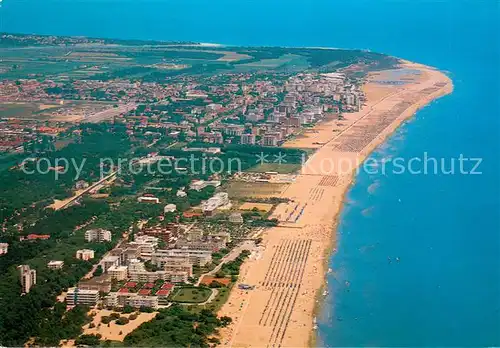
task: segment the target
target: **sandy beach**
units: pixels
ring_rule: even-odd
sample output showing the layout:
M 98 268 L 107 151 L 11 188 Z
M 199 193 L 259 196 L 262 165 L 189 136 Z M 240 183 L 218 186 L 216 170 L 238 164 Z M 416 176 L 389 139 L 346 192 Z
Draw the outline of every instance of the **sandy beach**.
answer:
M 233 324 L 221 331 L 221 346 L 232 347 L 262 347 L 266 346 L 301 347 L 311 345 L 314 340 L 314 325 L 315 309 L 320 298 L 326 272 L 325 267 L 331 253 L 335 251 L 336 218 L 341 208 L 344 195 L 352 183 L 356 169 L 371 152 L 380 144 L 406 119 L 414 115 L 416 111 L 438 98 L 451 92 L 453 88 L 451 80 L 443 73 L 429 67 L 405 61 L 400 68 L 370 74 L 363 88 L 368 99 L 360 112 L 344 114 L 345 120 L 334 119 L 323 122 L 300 138 L 287 143 L 285 147 L 317 148 L 316 152 L 310 157 L 293 183 L 282 193 L 281 197 L 290 198 L 290 202 L 279 206 L 273 214 L 280 222 L 279 226 L 267 230 L 263 235 L 262 250 L 243 264 L 239 282 L 256 286 L 254 290 L 245 291 L 234 288 L 228 300 L 218 314 L 233 317 Z

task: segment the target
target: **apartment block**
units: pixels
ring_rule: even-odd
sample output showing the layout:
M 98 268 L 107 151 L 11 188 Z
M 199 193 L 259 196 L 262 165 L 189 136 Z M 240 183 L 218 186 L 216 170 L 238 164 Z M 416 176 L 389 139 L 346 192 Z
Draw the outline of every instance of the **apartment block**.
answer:
M 78 284 L 78 288 L 82 290 L 95 290 L 99 291 L 106 292 L 106 293 L 111 291 L 111 277 L 107 274 L 103 274 L 100 276 L 94 277 L 90 279 L 86 280 L 81 280 Z
M 110 231 L 102 229 L 98 228 L 100 229 L 95 229 L 87 230 L 85 233 L 85 240 L 88 242 L 104 242 L 111 241 L 112 235 Z
M 94 250 L 88 249 L 80 249 L 82 250 L 77 250 L 75 258 L 83 260 L 87 261 L 94 258 L 95 255 Z
M 120 264 L 120 258 L 119 256 L 115 256 L 111 255 L 103 258 L 100 264 L 101 264 L 104 272 L 106 272 L 113 266 L 119 266 Z
M 152 263 L 159 267 L 163 268 L 166 264 L 175 260 L 186 260 L 193 265 L 204 266 L 212 261 L 212 252 L 207 250 L 178 249 L 169 249 L 167 250 L 157 250 L 152 256 Z
M 128 272 L 128 267 L 126 266 L 111 266 L 107 271 L 111 279 L 115 279 L 119 281 L 128 279 L 127 278 Z
M 22 290 L 22 294 L 28 294 L 32 286 L 36 284 L 36 270 L 32 270 L 29 265 L 19 265 L 18 268 L 20 275 L 20 281 Z
M 57 261 L 51 260 L 53 261 L 49 261 L 47 265 L 48 268 L 54 270 L 62 269 L 64 262 L 62 261 Z
M 69 288 L 66 297 L 66 301 L 69 306 L 80 304 L 87 305 L 96 305 L 99 299 L 99 290 L 87 290 L 76 288 Z
M 245 144 L 251 145 L 255 145 L 256 141 L 256 138 L 254 134 L 242 134 L 240 140 L 241 144 L 247 145 Z

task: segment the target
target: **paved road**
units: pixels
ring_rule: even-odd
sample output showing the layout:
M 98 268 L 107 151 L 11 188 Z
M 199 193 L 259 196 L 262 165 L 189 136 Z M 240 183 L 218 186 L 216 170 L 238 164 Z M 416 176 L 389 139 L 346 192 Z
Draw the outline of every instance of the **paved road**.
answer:
M 74 202 L 83 195 L 100 185 L 108 180 L 109 180 L 116 176 L 117 172 L 118 171 L 115 171 L 110 174 L 97 182 L 91 185 L 87 188 L 81 191 L 77 194 L 70 198 L 64 201 L 63 202 L 60 206 L 58 206 L 55 210 L 63 209 L 67 207 Z
M 212 270 L 206 273 L 202 274 L 195 285 L 199 286 L 204 276 L 210 276 L 214 275 L 221 269 L 224 264 L 234 260 L 238 257 L 243 250 L 249 250 L 251 251 L 256 248 L 254 240 L 246 240 L 234 248 L 226 255 L 222 258 L 220 263 Z

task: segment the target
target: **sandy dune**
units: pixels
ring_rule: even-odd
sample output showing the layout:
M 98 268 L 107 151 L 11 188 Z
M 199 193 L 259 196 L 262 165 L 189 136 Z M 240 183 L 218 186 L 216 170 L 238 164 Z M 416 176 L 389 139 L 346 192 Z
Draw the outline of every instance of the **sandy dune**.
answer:
M 313 331 L 314 310 L 318 294 L 323 284 L 326 271 L 325 264 L 335 243 L 335 233 L 336 217 L 342 204 L 344 194 L 352 182 L 354 172 L 370 152 L 390 134 L 407 118 L 412 116 L 417 110 L 435 99 L 452 91 L 452 82 L 445 74 L 425 66 L 406 62 L 400 69 L 371 74 L 364 88 L 368 101 L 362 111 L 345 115 L 345 121 L 332 120 L 327 121 L 305 136 L 294 140 L 293 147 L 314 147 L 312 143 L 320 140 L 325 142 L 305 164 L 300 174 L 282 195 L 294 201 L 280 205 L 273 215 L 281 221 L 279 226 L 266 231 L 263 236 L 264 249 L 259 258 L 252 258 L 243 265 L 240 282 L 257 286 L 251 291 L 233 290 L 228 301 L 218 314 L 233 317 L 233 325 L 221 331 L 221 346 L 247 347 L 251 346 L 300 347 L 310 345 Z

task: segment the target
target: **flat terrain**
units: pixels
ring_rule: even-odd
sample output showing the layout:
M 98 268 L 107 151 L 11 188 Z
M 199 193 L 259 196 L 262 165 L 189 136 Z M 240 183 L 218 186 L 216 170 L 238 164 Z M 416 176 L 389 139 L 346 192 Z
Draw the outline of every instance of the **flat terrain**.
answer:
M 212 293 L 212 290 L 202 288 L 188 287 L 186 288 L 179 288 L 175 290 L 170 299 L 175 302 L 188 303 L 202 303 L 208 300 Z
M 229 300 L 218 314 L 233 317 L 232 326 L 222 330 L 222 346 L 233 347 L 261 347 L 265 346 L 282 347 L 303 347 L 309 345 L 313 327 L 314 309 L 318 292 L 324 282 L 325 270 L 324 266 L 335 240 L 334 233 L 336 218 L 342 204 L 344 194 L 352 182 L 353 172 L 374 148 L 382 142 L 407 118 L 412 116 L 417 110 L 439 97 L 452 91 L 452 81 L 444 74 L 426 66 L 407 63 L 404 68 L 370 76 L 365 88 L 368 99 L 367 105 L 359 112 L 345 115 L 346 120 L 340 129 L 336 121 L 327 122 L 316 128 L 318 137 L 327 141 L 308 160 L 296 179 L 281 196 L 290 199 L 289 204 L 280 204 L 273 215 L 280 220 L 280 225 L 267 230 L 263 236 L 264 249 L 261 255 L 246 262 L 242 268 L 240 282 L 257 286 L 253 291 L 232 290 Z M 312 139 L 305 138 L 297 147 L 307 145 Z
M 301 169 L 301 164 L 289 163 L 261 163 L 263 164 L 259 164 L 254 167 L 251 168 L 247 171 L 254 172 L 264 173 L 267 172 L 276 172 L 282 174 L 288 174 L 293 173 Z
M 56 104 L 52 103 L 50 104 L 42 102 L 4 102 L 0 104 L 0 118 L 14 118 L 27 120 L 50 121 L 75 122 L 81 121 L 86 122 L 91 122 L 95 123 L 110 119 L 114 116 L 127 111 L 133 108 L 136 104 L 127 104 L 114 107 L 114 104 L 109 102 L 95 102 L 67 101 L 62 104 L 60 103 Z
M 147 313 L 139 313 L 137 318 L 124 325 L 118 325 L 113 320 L 108 328 L 108 324 L 101 323 L 101 318 L 104 316 L 108 316 L 114 311 L 104 310 L 94 310 L 91 312 L 96 312 L 92 322 L 96 326 L 93 328 L 89 328 L 89 324 L 83 326 L 84 334 L 101 334 L 103 340 L 123 341 L 126 335 L 134 330 L 143 323 L 152 320 L 159 312 Z M 131 314 L 121 314 L 119 315 L 128 318 Z
M 287 187 L 287 184 L 279 184 L 264 182 L 248 182 L 234 181 L 229 184 L 227 191 L 230 197 L 238 198 L 245 197 L 268 198 L 275 197 L 279 197 L 282 193 Z
M 47 46 L 24 46 L 0 47 L 0 78 L 5 79 L 36 78 L 44 78 L 59 82 L 82 79 L 94 79 L 107 80 L 117 78 L 142 80 L 148 82 L 164 82 L 168 79 L 183 75 L 210 75 L 222 72 L 285 71 L 290 72 L 321 68 L 336 69 L 354 64 L 361 59 L 371 63 L 370 69 L 389 66 L 395 62 L 394 58 L 374 53 L 355 50 L 329 50 L 298 48 L 269 48 L 226 47 L 195 45 L 163 44 L 157 43 L 149 45 L 105 44 L 92 43 L 83 45 L 61 46 L 57 45 Z
M 246 202 L 244 203 L 237 208 L 240 210 L 249 210 L 258 209 L 259 211 L 263 211 L 267 212 L 271 210 L 273 208 L 273 204 L 262 203 Z

